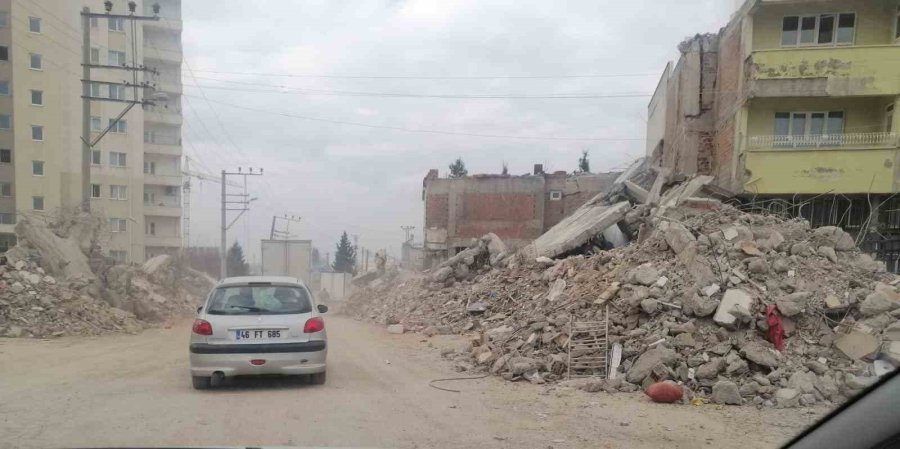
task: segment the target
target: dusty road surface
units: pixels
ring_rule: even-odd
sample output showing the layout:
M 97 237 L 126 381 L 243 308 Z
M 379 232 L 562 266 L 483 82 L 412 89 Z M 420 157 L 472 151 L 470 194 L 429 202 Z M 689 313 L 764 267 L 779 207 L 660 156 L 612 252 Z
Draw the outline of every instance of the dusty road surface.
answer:
M 745 407 L 654 405 L 640 394 L 592 394 L 549 386 L 516 385 L 495 378 L 440 384 L 462 390 L 461 394 L 440 391 L 427 386 L 431 379 L 458 376 L 439 356 L 440 348 L 462 343 L 455 337 L 427 338 L 416 335 L 389 335 L 383 328 L 329 315 L 329 380 L 323 387 L 279 379 L 241 379 L 213 391 L 193 391 L 187 371 L 187 343 L 190 321 L 180 322 L 167 329 L 148 330 L 140 334 L 50 340 L 0 339 L 0 447 L 42 447 L 172 445 L 272 445 L 341 447 L 352 446 L 416 448 L 542 448 L 741 447 L 774 447 L 825 411 L 763 410 Z

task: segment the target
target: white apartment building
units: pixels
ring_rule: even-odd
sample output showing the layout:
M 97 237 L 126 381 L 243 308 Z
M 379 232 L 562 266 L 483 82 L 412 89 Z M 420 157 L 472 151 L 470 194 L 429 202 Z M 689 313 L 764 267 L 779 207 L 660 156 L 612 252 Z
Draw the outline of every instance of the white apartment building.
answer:
M 110 229 L 103 248 L 111 257 L 124 262 L 140 262 L 158 254 L 175 252 L 181 247 L 182 187 L 181 164 L 181 0 L 135 1 L 136 15 L 154 15 L 153 3 L 160 4 L 159 21 L 137 21 L 102 17 L 90 19 L 90 64 L 100 66 L 91 70 L 90 96 L 106 100 L 91 102 L 90 124 L 93 138 L 113 122 L 131 100 L 152 99 L 157 103 L 152 106 L 135 106 L 91 149 L 91 207 L 107 216 Z M 81 203 L 82 49 L 82 7 L 87 6 L 95 13 L 105 13 L 103 0 L 39 0 L 0 0 L 0 252 L 15 242 L 13 230 L 17 217 L 49 215 L 60 208 L 75 208 Z M 130 14 L 127 0 L 113 0 L 111 14 Z M 150 82 L 156 90 L 121 85 L 134 82 L 133 73 L 137 73 L 137 83 Z M 116 67 L 146 67 L 154 71 L 134 71 Z

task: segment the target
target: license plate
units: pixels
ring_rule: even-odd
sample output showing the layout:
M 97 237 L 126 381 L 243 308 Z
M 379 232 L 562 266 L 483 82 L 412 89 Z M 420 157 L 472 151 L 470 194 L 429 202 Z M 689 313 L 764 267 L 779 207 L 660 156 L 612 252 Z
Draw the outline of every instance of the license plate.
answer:
M 286 331 L 282 330 L 258 329 L 252 329 L 248 330 L 237 330 L 233 331 L 233 338 L 238 341 L 243 340 L 261 340 L 280 339 L 285 335 Z

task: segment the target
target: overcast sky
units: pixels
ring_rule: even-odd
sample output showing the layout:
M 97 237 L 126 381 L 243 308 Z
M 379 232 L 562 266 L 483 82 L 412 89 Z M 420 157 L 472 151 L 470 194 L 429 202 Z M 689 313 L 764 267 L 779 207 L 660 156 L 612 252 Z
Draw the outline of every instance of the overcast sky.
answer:
M 531 1 L 513 0 L 339 0 L 289 1 L 183 0 L 185 153 L 195 160 L 191 168 L 212 173 L 239 167 L 265 167 L 265 176 L 249 178 L 249 191 L 259 198 L 228 234 L 247 248 L 252 262 L 258 259 L 259 240 L 268 236 L 272 214 L 299 215 L 303 221 L 290 229 L 332 255 L 341 231 L 359 235 L 360 246 L 399 253 L 403 224 L 416 226 L 416 241 L 421 241 L 423 220 L 422 179 L 431 167 L 446 175 L 448 163 L 461 156 L 471 173 L 497 173 L 506 161 L 512 174 L 530 173 L 533 163 L 543 163 L 546 169 L 572 171 L 583 148 L 589 150 L 593 172 L 618 169 L 643 154 L 647 103 L 666 62 L 677 57 L 676 45 L 688 35 L 719 30 L 736 6 L 734 0 Z M 192 209 L 192 245 L 218 245 L 219 185 L 195 182 Z M 396 128 L 508 137 L 484 137 L 416 132 L 316 121 L 309 118 Z M 555 96 L 563 94 L 615 98 L 433 98 L 437 96 Z M 370 93 L 416 95 L 403 97 Z

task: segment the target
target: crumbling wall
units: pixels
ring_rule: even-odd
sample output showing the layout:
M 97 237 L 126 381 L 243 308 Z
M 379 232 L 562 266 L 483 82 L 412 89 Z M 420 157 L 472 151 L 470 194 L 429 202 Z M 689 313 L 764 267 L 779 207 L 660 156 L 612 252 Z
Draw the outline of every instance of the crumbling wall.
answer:
M 735 118 L 740 110 L 746 96 L 743 91 L 742 33 L 743 21 L 736 21 L 721 31 L 719 42 L 719 62 L 717 70 L 717 78 L 715 112 L 715 134 L 713 154 L 710 172 L 715 178 L 716 185 L 731 191 L 741 191 L 743 182 L 736 169 L 735 158 L 737 157 L 738 139 L 743 138 L 736 133 Z

